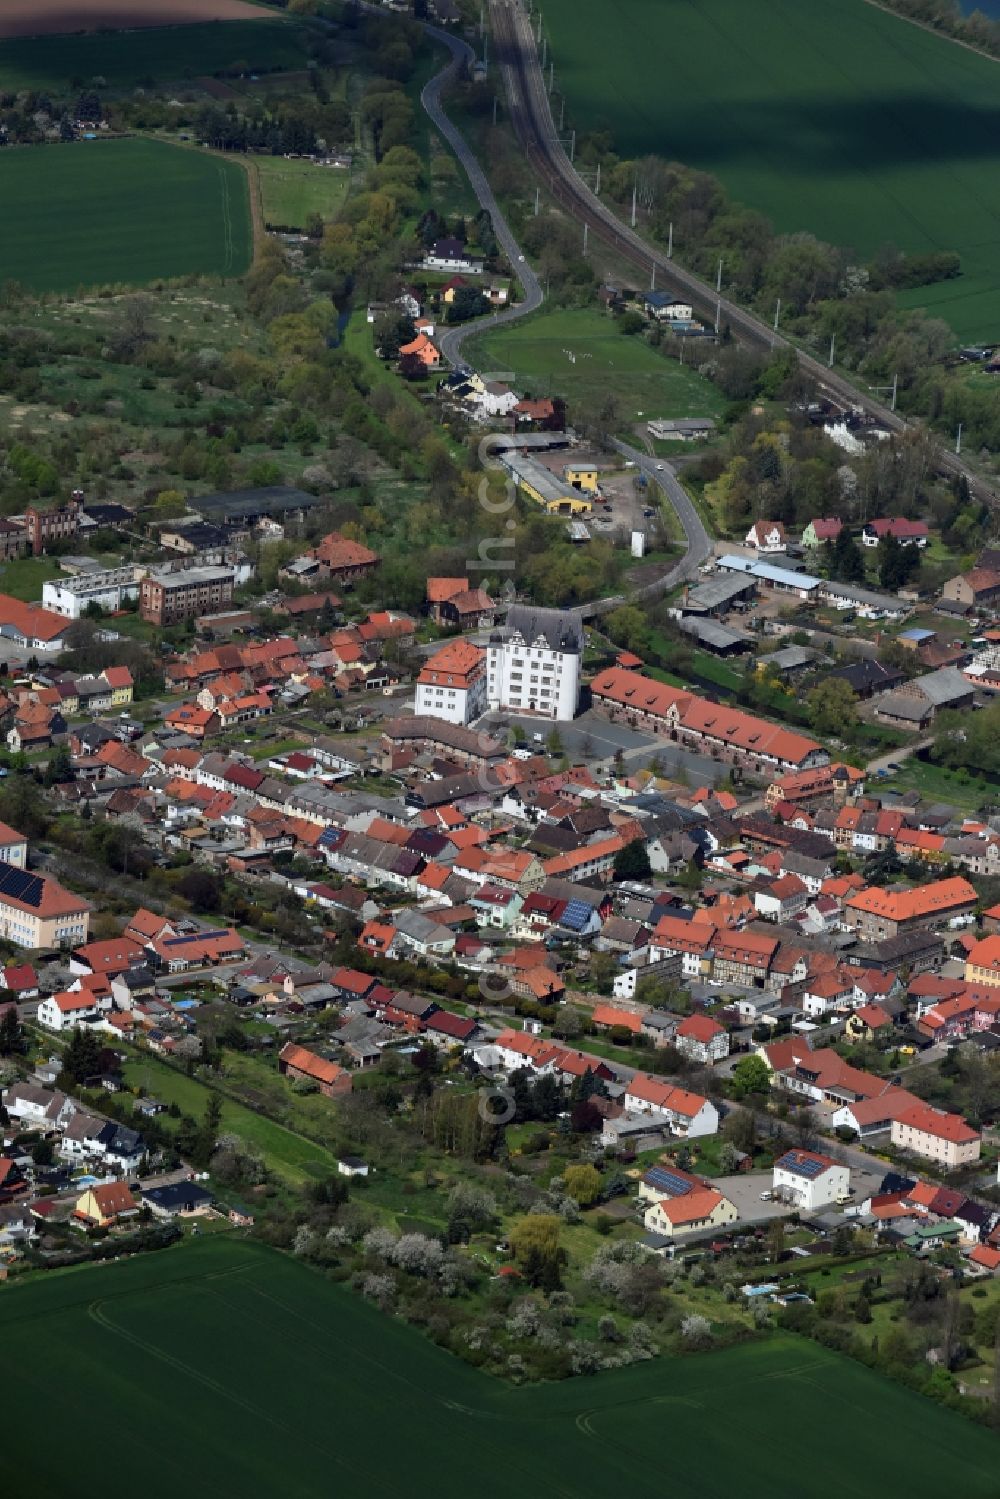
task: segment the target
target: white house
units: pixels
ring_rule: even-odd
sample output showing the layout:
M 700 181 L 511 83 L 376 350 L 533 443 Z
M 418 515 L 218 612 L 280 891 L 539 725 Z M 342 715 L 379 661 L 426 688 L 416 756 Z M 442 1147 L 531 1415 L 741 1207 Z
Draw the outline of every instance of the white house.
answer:
M 483 417 L 499 417 L 507 415 L 518 405 L 520 399 L 516 392 L 503 382 L 495 381 L 484 382 L 482 390 L 475 403 Z
M 34 1125 L 52 1128 L 62 1127 L 77 1111 L 77 1104 L 64 1093 L 19 1081 L 6 1089 L 2 1096 L 3 1104 L 10 1119 Z
M 730 1049 L 730 1036 L 721 1024 L 707 1016 L 696 1013 L 686 1017 L 677 1028 L 674 1043 L 678 1051 L 693 1060 L 706 1065 L 712 1065 L 728 1056 Z
M 820 1153 L 801 1149 L 793 1149 L 788 1151 L 775 1162 L 773 1170 L 773 1191 L 805 1212 L 814 1212 L 826 1206 L 848 1200 L 850 1177 L 849 1168 Z
M 487 710 L 487 676 L 486 653 L 471 642 L 461 637 L 447 643 L 428 660 L 417 677 L 414 712 L 418 716 L 431 716 L 462 726 L 470 724 Z
M 775 554 L 787 552 L 787 541 L 784 525 L 780 522 L 759 520 L 749 529 L 744 543 L 763 554 Z
M 487 692 L 489 708 L 530 713 L 558 721 L 571 721 L 577 712 L 584 638 L 582 618 L 578 611 L 537 608 L 526 605 L 511 605 L 508 611 L 505 624 L 491 633 L 487 649 L 488 667 Z
M 627 1086 L 622 1100 L 628 1113 L 649 1116 L 657 1122 L 668 1125 L 673 1133 L 690 1138 L 718 1133 L 719 1113 L 712 1103 L 702 1096 L 683 1089 L 644 1073 L 636 1073 Z
M 43 999 L 38 1006 L 37 1021 L 46 1028 L 56 1032 L 75 1029 L 80 1024 L 99 1020 L 102 1010 L 92 993 L 86 991 L 56 993 Z
M 763 919 L 784 923 L 805 909 L 809 898 L 808 890 L 803 880 L 796 874 L 790 873 L 781 876 L 765 887 L 754 892 L 754 908 Z
M 396 914 L 393 921 L 397 934 L 398 944 L 414 952 L 421 957 L 446 957 L 453 952 L 456 938 L 450 930 L 416 910 L 402 910 Z

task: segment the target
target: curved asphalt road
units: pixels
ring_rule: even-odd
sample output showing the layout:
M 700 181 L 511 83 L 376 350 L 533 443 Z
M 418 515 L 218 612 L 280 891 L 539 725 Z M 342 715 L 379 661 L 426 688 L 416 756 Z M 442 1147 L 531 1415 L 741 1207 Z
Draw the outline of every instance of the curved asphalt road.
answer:
M 421 103 L 429 118 L 450 145 L 468 177 L 479 205 L 491 215 L 495 236 L 526 293 L 522 301 L 488 317 L 443 330 L 437 341 L 444 358 L 456 369 L 468 368 L 460 355 L 464 340 L 485 330 L 515 321 L 540 308 L 544 297 L 538 278 L 525 258 L 500 209 L 486 177 L 460 131 L 449 119 L 441 101 L 442 91 L 475 56 L 472 48 L 462 39 L 428 23 L 424 31 L 447 48 L 451 55 L 446 67 L 432 77 L 421 92 Z M 588 616 L 605 613 L 626 601 L 654 596 L 697 575 L 698 568 L 712 554 L 712 543 L 695 507 L 669 464 L 651 458 L 644 452 L 616 440 L 615 449 L 639 468 L 651 483 L 659 486 L 676 512 L 687 542 L 687 552 L 664 576 L 626 595 L 597 599 L 582 608 Z
M 496 237 L 524 290 L 524 300 L 494 314 L 443 330 L 438 339 L 441 354 L 453 367 L 462 368 L 461 347 L 465 340 L 488 329 L 515 321 L 540 307 L 544 298 L 540 283 L 524 256 L 501 211 L 486 177 L 461 133 L 449 119 L 441 102 L 441 90 L 456 77 L 463 66 L 472 62 L 475 55 L 472 48 L 460 38 L 437 27 L 427 25 L 425 31 L 452 53 L 448 64 L 424 86 L 420 102 L 431 121 L 448 142 L 466 173 L 480 207 L 489 213 Z

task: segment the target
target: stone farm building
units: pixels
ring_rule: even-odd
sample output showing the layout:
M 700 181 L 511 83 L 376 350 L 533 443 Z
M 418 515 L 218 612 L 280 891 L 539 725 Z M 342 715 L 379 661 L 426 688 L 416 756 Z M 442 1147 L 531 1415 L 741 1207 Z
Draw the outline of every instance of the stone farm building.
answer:
M 797 771 L 828 764 L 828 751 L 810 738 L 736 709 L 710 702 L 682 689 L 655 682 L 634 671 L 613 667 L 599 673 L 591 684 L 593 705 L 614 720 L 661 735 L 714 757 L 758 772 Z

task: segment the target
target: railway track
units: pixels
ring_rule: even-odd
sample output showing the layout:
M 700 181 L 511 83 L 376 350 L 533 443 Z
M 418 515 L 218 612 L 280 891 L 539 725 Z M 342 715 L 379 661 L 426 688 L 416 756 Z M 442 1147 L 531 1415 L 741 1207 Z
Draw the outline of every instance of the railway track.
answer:
M 621 256 L 651 277 L 655 270 L 658 286 L 681 294 L 710 323 L 728 324 L 734 336 L 744 343 L 766 350 L 790 349 L 821 392 L 843 405 L 858 408 L 895 432 L 902 433 L 915 425 L 795 345 L 657 249 L 619 219 L 591 190 L 573 167 L 558 137 L 529 19 L 518 0 L 489 0 L 495 61 L 500 68 L 513 127 L 524 148 L 530 166 L 555 202 Z M 938 445 L 938 469 L 948 477 L 964 476 L 976 498 L 995 506 L 999 500 L 996 490 L 959 457 Z

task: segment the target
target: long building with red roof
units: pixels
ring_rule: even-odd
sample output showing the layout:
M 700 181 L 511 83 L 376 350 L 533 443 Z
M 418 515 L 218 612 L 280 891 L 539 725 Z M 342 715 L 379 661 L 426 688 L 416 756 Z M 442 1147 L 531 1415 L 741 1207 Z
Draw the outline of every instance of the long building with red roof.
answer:
M 685 690 L 655 682 L 636 672 L 613 666 L 598 674 L 590 685 L 593 704 L 613 719 L 722 754 L 733 762 L 758 771 L 799 771 L 828 764 L 828 751 L 808 737 L 734 708 L 712 702 Z

